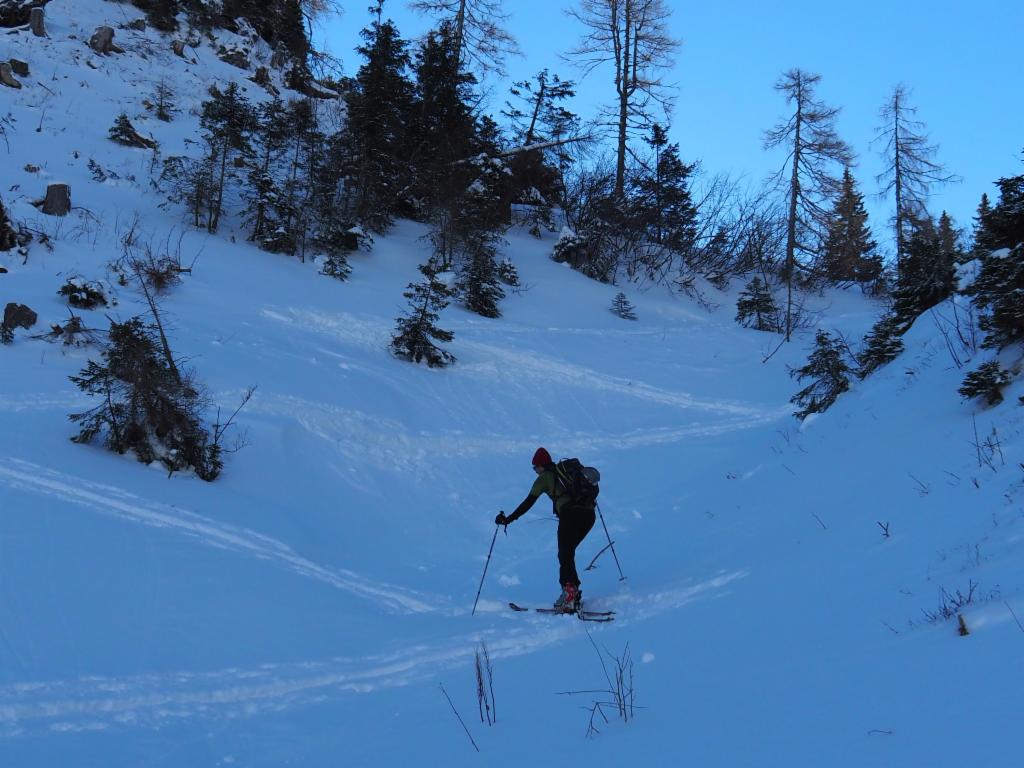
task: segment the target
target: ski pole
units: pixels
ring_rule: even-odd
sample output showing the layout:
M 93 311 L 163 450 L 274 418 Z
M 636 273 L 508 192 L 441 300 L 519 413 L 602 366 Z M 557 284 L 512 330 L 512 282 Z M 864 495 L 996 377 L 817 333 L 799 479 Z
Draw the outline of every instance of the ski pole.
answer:
M 484 571 L 482 576 L 472 611 L 470 615 L 475 615 L 475 611 L 479 599 L 486 574 L 494 547 L 498 531 L 500 524 L 496 524 L 494 535 L 490 547 L 485 565 Z
M 620 581 L 625 580 L 626 578 L 622 571 L 621 566 L 618 560 L 613 544 L 600 508 L 599 504 L 595 504 L 605 532 L 609 542 L 609 547 L 610 547 L 618 569 L 620 574 Z

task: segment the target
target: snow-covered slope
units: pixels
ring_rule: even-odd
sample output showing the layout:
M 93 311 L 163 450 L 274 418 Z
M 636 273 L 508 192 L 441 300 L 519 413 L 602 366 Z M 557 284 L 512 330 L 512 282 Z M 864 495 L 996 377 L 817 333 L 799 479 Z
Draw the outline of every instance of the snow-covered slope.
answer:
M 151 153 L 115 145 L 105 135 L 122 110 L 169 155 L 186 151 L 207 88 L 245 73 L 219 61 L 205 42 L 183 61 L 158 33 L 117 30 L 125 56 L 99 58 L 83 44 L 97 25 L 138 18 L 135 8 L 115 3 L 56 0 L 47 5 L 49 40 L 5 34 L 3 55 L 31 63 L 24 90 L 0 92 L 11 150 L 0 155 L 3 197 L 15 219 L 49 235 L 54 247 L 0 255 L 0 304 L 23 302 L 39 313 L 38 331 L 67 317 L 58 289 L 70 274 L 111 283 L 118 305 L 83 314 L 95 329 L 144 311 L 141 298 L 106 271 L 130 225 L 156 246 L 170 242 L 195 269 L 164 302 L 173 345 L 226 410 L 250 384 L 259 388 L 238 419 L 248 442 L 213 484 L 71 442 L 68 416 L 88 402 L 69 381 L 96 350 L 60 347 L 17 332 L 14 345 L 0 348 L 0 766 L 266 766 L 538 764 L 748 766 L 1002 766 L 1016 764 L 1024 637 L 1021 573 L 1024 482 L 1019 384 L 996 409 L 976 412 L 955 395 L 962 374 L 928 314 L 907 334 L 905 355 L 844 396 L 829 412 L 801 426 L 791 415 L 788 367 L 804 360 L 813 332 L 773 354 L 778 338 L 736 327 L 728 294 L 713 312 L 658 290 L 628 292 L 640 319 L 626 322 L 607 311 L 618 288 L 594 283 L 547 259 L 553 242 L 510 231 L 506 249 L 526 286 L 502 302 L 503 319 L 487 320 L 452 306 L 442 316 L 459 363 L 440 372 L 390 358 L 387 343 L 426 248 L 419 225 L 402 222 L 368 254 L 357 255 L 347 284 L 317 276 L 317 265 L 261 252 L 228 227 L 214 238 L 195 231 L 149 187 Z M 540 605 L 556 596 L 555 522 L 543 503 L 497 538 L 477 614 L 470 615 L 498 511 L 519 503 L 533 478 L 528 462 L 538 444 L 601 468 L 601 508 L 627 580 L 606 551 L 582 577 L 589 604 L 618 612 L 609 626 L 507 611 L 507 600 Z M 585 739 L 592 704 L 608 685 L 595 647 L 632 660 L 637 709 L 631 722 L 595 720 L 601 734 Z M 881 308 L 857 296 L 838 291 L 817 300 L 821 326 L 859 336 Z M 498 723 L 490 728 L 478 721 L 473 660 L 482 642 L 492 657 Z M 29 204 L 57 180 L 70 183 L 76 209 L 64 220 L 43 216 Z M 143 101 L 160 78 L 172 83 L 181 111 L 171 124 L 147 119 Z M 925 618 L 973 585 L 972 602 L 961 610 L 971 635 L 959 637 L 956 622 Z M 608 543 L 600 523 L 578 552 L 584 567 Z M 481 751 L 477 754 L 439 686 L 443 685 Z M 90 159 L 119 177 L 94 181 Z

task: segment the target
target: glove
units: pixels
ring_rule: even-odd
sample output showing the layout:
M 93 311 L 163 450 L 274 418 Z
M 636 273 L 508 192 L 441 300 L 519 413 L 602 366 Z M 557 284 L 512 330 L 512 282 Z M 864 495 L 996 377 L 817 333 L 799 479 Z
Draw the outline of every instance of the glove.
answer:
M 511 521 L 505 514 L 503 511 L 500 511 L 494 520 L 497 525 L 508 525 Z

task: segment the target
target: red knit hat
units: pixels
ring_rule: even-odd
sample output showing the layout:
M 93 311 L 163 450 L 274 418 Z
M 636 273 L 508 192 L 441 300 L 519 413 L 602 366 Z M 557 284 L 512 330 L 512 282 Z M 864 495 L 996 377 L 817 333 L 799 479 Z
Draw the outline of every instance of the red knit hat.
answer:
M 544 447 L 540 447 L 536 451 L 531 462 L 533 466 L 548 466 L 554 463 L 549 453 Z

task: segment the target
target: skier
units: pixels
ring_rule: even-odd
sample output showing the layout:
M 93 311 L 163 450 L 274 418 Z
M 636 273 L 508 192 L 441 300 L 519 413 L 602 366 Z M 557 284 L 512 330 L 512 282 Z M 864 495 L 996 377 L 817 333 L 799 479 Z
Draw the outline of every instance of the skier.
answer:
M 506 526 L 525 514 L 534 504 L 542 493 L 546 493 L 552 500 L 554 513 L 558 518 L 557 538 L 559 569 L 559 582 L 563 590 L 553 607 L 570 612 L 578 610 L 581 604 L 580 582 L 575 565 L 575 551 L 595 524 L 596 516 L 593 503 L 575 504 L 558 477 L 555 465 L 548 451 L 540 446 L 532 458 L 533 469 L 538 475 L 528 495 L 509 516 L 500 511 L 495 520 L 496 524 Z

